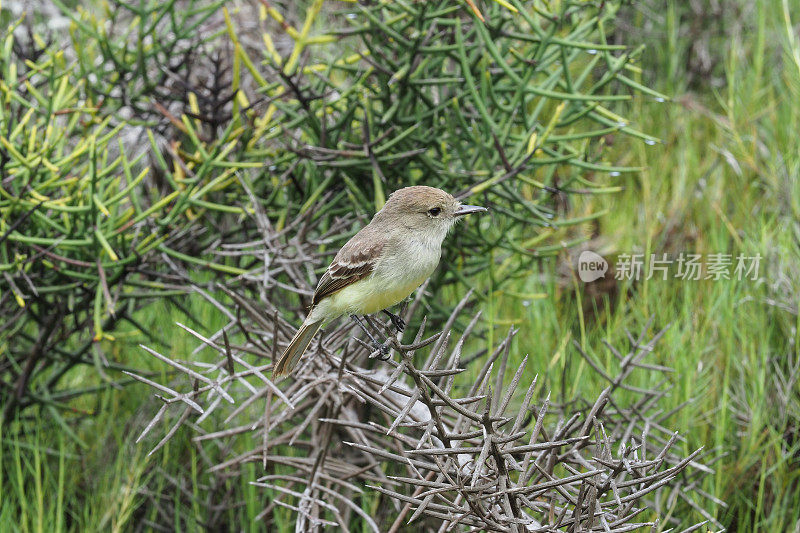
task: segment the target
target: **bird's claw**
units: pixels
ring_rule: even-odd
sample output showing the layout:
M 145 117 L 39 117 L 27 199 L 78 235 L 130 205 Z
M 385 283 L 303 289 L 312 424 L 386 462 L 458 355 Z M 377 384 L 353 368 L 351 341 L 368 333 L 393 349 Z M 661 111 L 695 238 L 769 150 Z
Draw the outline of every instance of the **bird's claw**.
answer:
M 378 360 L 383 361 L 387 361 L 390 357 L 390 348 L 387 343 L 382 344 L 375 342 L 373 345 L 377 352 L 375 356 Z
M 388 361 L 391 348 L 390 346 L 392 339 L 388 339 L 383 343 L 378 342 L 371 332 L 363 325 L 357 315 L 353 314 L 351 318 L 366 335 L 370 339 L 372 348 L 375 349 L 375 353 L 370 355 L 370 358 L 375 357 L 382 361 Z M 403 321 L 396 317 L 404 325 L 405 325 Z M 366 346 L 365 342 L 359 340 L 363 344 Z
M 388 311 L 384 311 L 389 317 L 392 323 L 398 332 L 403 332 L 406 326 L 406 322 L 398 315 L 395 314 Z

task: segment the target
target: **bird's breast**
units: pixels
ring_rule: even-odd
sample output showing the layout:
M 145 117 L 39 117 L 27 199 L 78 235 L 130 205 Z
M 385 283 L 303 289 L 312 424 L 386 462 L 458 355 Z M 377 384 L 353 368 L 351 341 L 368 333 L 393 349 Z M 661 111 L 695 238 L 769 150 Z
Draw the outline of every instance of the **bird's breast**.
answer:
M 427 246 L 423 243 L 416 244 L 413 240 L 407 240 L 404 246 L 388 250 L 379 261 L 371 275 L 345 288 L 331 296 L 331 310 L 337 314 L 371 314 L 395 305 L 407 297 L 425 281 L 433 273 L 440 259 L 440 248 Z

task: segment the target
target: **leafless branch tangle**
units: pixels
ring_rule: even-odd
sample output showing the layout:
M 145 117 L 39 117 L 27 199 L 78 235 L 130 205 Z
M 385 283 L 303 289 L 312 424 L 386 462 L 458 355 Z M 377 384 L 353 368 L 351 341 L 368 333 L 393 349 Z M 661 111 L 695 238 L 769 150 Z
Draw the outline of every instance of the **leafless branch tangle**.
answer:
M 141 434 L 140 440 L 161 421 L 170 405 L 183 403 L 179 417 L 155 447 L 159 448 L 195 415 L 198 445 L 214 442 L 221 446 L 243 434 L 252 434 L 261 446 L 212 467 L 213 472 L 233 474 L 246 462 L 257 462 L 264 470 L 264 476 L 249 481 L 275 495 L 264 517 L 280 504 L 297 512 L 297 531 L 318 530 L 328 526 L 347 530 L 356 516 L 373 531 L 383 531 L 394 520 L 393 532 L 409 521 L 428 531 L 631 531 L 654 523 L 637 521 L 643 516 L 665 515 L 679 497 L 701 512 L 706 495 L 697 489 L 702 475 L 711 470 L 700 465 L 701 449 L 683 457 L 675 445 L 679 438 L 660 423 L 669 414 L 658 411 L 654 400 L 666 393 L 662 388 L 650 390 L 625 385 L 624 379 L 633 371 L 668 372 L 667 368 L 641 362 L 652 351 L 658 337 L 634 339 L 626 355 L 609 346 L 621 364 L 617 375 L 609 376 L 583 351 L 582 355 L 610 384 L 592 404 L 573 413 L 544 402 L 534 406 L 536 383 L 525 379 L 532 374 L 526 357 L 508 382 L 495 368 L 511 369 L 508 347 L 515 331 L 509 331 L 470 383 L 460 360 L 478 314 L 468 315 L 468 299 L 463 300 L 441 331 L 427 332 L 424 321 L 409 345 L 391 336 L 394 360 L 369 366 L 368 349 L 353 341 L 350 323 L 342 323 L 316 342 L 291 380 L 275 383 L 269 377 L 271 355 L 261 344 L 277 343 L 280 351 L 289 341 L 291 328 L 265 306 L 234 297 L 242 312 L 223 331 L 209 337 L 181 326 L 219 354 L 217 364 L 190 365 L 147 350 L 183 374 L 194 387 L 184 393 L 142 377 L 137 378 L 155 388 L 165 402 Z M 366 491 L 381 493 L 393 504 L 386 516 L 368 516 L 357 499 Z M 639 394 L 639 401 L 622 407 L 613 393 L 622 389 Z M 465 334 L 459 335 L 452 329 L 460 317 L 471 319 Z M 221 425 L 214 430 L 200 429 L 199 424 L 210 418 Z M 555 427 L 545 428 L 550 418 L 557 419 Z

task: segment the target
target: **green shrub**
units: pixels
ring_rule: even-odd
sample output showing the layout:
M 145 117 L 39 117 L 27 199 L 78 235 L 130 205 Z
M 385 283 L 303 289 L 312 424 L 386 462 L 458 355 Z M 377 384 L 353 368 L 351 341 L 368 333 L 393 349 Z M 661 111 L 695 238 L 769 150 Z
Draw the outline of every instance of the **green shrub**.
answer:
M 120 319 L 131 320 L 133 311 L 151 298 L 182 294 L 186 289 L 163 278 L 167 270 L 161 255 L 183 257 L 195 254 L 193 235 L 200 228 L 191 220 L 215 206 L 206 200 L 221 181 L 201 180 L 191 185 L 180 179 L 153 180 L 142 151 L 132 159 L 123 134 L 128 125 L 105 113 L 87 91 L 85 78 L 63 51 L 53 46 L 38 48 L 41 41 L 15 42 L 13 26 L 2 43 L 0 95 L 0 238 L 0 314 L 4 321 L 0 329 L 1 377 L 0 399 L 8 421 L 16 409 L 35 404 L 60 406 L 60 400 L 81 392 L 55 390 L 65 373 L 78 363 L 114 365 L 101 361 L 101 352 L 91 350 L 92 344 L 106 337 Z M 237 274 L 236 269 L 203 261 L 205 266 Z M 225 212 L 242 212 L 239 207 L 225 207 Z
M 265 3 L 254 12 L 228 12 L 221 2 L 113 4 L 100 15 L 61 5 L 64 15 L 72 19 L 69 35 L 57 35 L 53 45 L 32 38 L 26 53 L 9 30 L 2 54 L 4 108 L 0 120 L 2 240 L 2 316 L 7 318 L 0 345 L 9 355 L 2 367 L 7 415 L 18 405 L 59 401 L 50 395 L 62 376 L 77 363 L 105 364 L 91 345 L 149 298 L 174 296 L 208 275 L 260 275 L 266 268 L 257 245 L 265 223 L 278 231 L 306 215 L 315 219 L 316 233 L 303 238 L 326 236 L 322 251 L 355 231 L 353 214 L 371 215 L 394 189 L 418 182 L 442 188 L 492 208 L 492 219 L 462 226 L 444 260 L 457 267 L 440 271 L 432 286 L 466 282 L 476 271 L 486 271 L 494 288 L 533 271 L 532 260 L 587 238 L 574 228 L 603 214 L 581 198 L 618 191 L 615 176 L 638 170 L 605 160 L 603 148 L 612 135 L 631 135 L 649 143 L 657 142 L 623 118 L 626 102 L 637 95 L 662 98 L 636 81 L 639 50 L 608 43 L 618 3 L 561 2 L 552 14 L 538 4 L 513 1 L 483 5 L 480 17 L 462 3 L 392 2 L 345 6 L 316 1 L 298 4 L 290 18 Z M 288 310 L 302 310 L 302 303 L 282 289 L 267 294 Z M 211 255 L 222 244 L 250 245 L 248 254 Z M 314 281 L 278 278 L 265 282 L 269 290 Z M 327 234 L 344 217 L 347 230 Z M 324 253 L 310 268 L 325 268 Z M 448 315 L 434 303 L 433 317 Z M 279 252 L 291 258 L 291 244 Z

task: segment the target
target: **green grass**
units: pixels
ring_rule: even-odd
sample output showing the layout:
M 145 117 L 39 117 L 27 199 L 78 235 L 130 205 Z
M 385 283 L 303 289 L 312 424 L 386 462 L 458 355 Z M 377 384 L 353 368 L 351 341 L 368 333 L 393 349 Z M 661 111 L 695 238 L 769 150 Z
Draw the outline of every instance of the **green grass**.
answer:
M 664 145 L 625 147 L 619 152 L 624 164 L 647 168 L 619 194 L 602 200 L 609 213 L 602 221 L 597 245 L 612 258 L 620 253 L 720 253 L 761 255 L 760 280 L 725 281 L 647 280 L 637 283 L 621 282 L 617 289 L 620 298 L 601 298 L 597 313 L 585 318 L 577 305 L 583 285 L 566 283 L 561 294 L 550 285 L 529 281 L 521 291 L 549 293 L 547 298 L 523 307 L 516 298 L 497 297 L 495 320 L 522 325 L 516 346 L 541 362 L 539 372 L 547 377 L 543 385 L 569 397 L 575 392 L 590 396 L 604 385 L 590 375 L 570 344 L 573 338 L 603 358 L 601 339 L 619 343 L 626 328 L 636 332 L 648 317 L 654 317 L 653 329 L 672 324 L 657 350 L 658 362 L 675 368 L 673 392 L 662 406 L 666 411 L 690 399 L 693 403 L 674 418 L 674 427 L 687 437 L 686 451 L 700 446 L 716 450 L 720 458 L 704 489 L 730 504 L 714 511 L 717 518 L 740 531 L 789 531 L 800 521 L 800 470 L 797 466 L 800 386 L 796 380 L 783 383 L 800 357 L 797 313 L 800 292 L 800 158 L 798 90 L 800 86 L 800 66 L 789 59 L 790 53 L 800 53 L 800 47 L 789 48 L 780 5 L 758 4 L 756 33 L 726 54 L 724 70 L 728 85 L 714 94 L 680 94 L 681 83 L 655 88 L 680 95 L 674 103 L 641 103 L 636 113 L 642 130 L 663 137 Z M 675 51 L 656 48 L 656 64 L 665 64 Z M 755 43 L 770 42 L 764 62 Z M 786 399 L 778 392 L 785 385 Z
M 10 438 L 0 439 L 3 464 L 1 484 L 4 492 L 0 508 L 0 531 L 125 531 L 143 519 L 163 525 L 163 517 L 157 515 L 154 506 L 144 513 L 136 510 L 143 501 L 142 488 L 167 499 L 161 505 L 167 509 L 178 506 L 182 520 L 174 525 L 195 531 L 206 519 L 200 498 L 185 506 L 186 497 L 170 502 L 178 493 L 163 473 L 175 478 L 186 474 L 191 481 L 188 500 L 192 501 L 192 491 L 207 481 L 188 434 L 179 435 L 150 457 L 146 454 L 158 441 L 146 440 L 140 444 L 134 443 L 156 401 L 143 387 L 130 386 L 119 390 L 109 388 L 97 395 L 87 395 L 74 402 L 75 412 L 62 415 L 68 420 L 82 419 L 73 440 L 53 424 L 49 413 L 35 412 L 37 432 L 22 439 Z M 149 307 L 139 318 L 143 326 L 161 339 L 148 341 L 132 325 L 124 326 L 116 332 L 114 342 L 104 342 L 101 348 L 109 359 L 120 361 L 156 374 L 156 379 L 166 382 L 170 379 L 162 365 L 137 346 L 141 341 L 173 354 L 188 354 L 196 346 L 191 339 L 176 333 L 175 320 L 198 327 L 176 308 L 157 304 Z M 190 297 L 187 308 L 203 326 L 214 330 L 224 324 L 217 310 L 198 297 Z M 65 385 L 99 381 L 95 369 L 80 367 L 71 372 Z M 242 509 L 244 515 L 228 517 L 233 521 L 252 520 L 259 510 L 249 506 Z M 12 422 L 6 432 L 15 433 L 18 425 Z M 253 494 L 253 502 L 259 501 L 258 495 Z
M 491 292 L 488 277 L 475 279 L 475 287 L 488 296 L 484 317 L 500 332 L 513 323 L 521 328 L 514 345 L 518 359 L 530 354 L 544 390 L 552 390 L 554 397 L 593 396 L 603 387 L 571 346 L 574 339 L 601 361 L 609 361 L 600 341 L 621 342 L 627 329 L 636 332 L 653 316 L 652 330 L 671 324 L 656 353 L 656 361 L 674 368 L 673 391 L 662 406 L 666 411 L 690 399 L 692 403 L 673 417 L 672 426 L 687 438 L 686 452 L 703 445 L 719 458 L 703 489 L 728 503 L 728 507 L 709 507 L 717 519 L 739 531 L 789 531 L 800 521 L 800 470 L 797 466 L 800 386 L 790 381 L 785 399 L 779 392 L 782 376 L 790 376 L 792 363 L 800 358 L 798 304 L 800 297 L 800 113 L 800 66 L 791 56 L 800 57 L 796 28 L 791 43 L 779 1 L 756 4 L 754 28 L 740 39 L 719 41 L 725 87 L 687 93 L 687 74 L 680 70 L 689 37 L 678 33 L 676 20 L 681 4 L 671 1 L 665 16 L 663 40 L 651 44 L 644 69 L 654 74 L 655 88 L 677 97 L 665 104 L 642 98 L 636 104 L 637 128 L 662 138 L 665 144 L 652 146 L 623 139 L 609 149 L 609 161 L 648 169 L 631 177 L 609 179 L 610 184 L 624 186 L 622 193 L 578 199 L 572 206 L 576 214 L 606 209 L 594 247 L 612 258 L 621 253 L 721 253 L 761 255 L 760 281 L 663 281 L 619 282 L 613 296 L 606 295 L 586 309 L 585 285 L 558 273 L 553 260 L 544 261 L 545 282 L 533 275 L 502 292 Z M 142 490 L 165 497 L 162 506 L 181 519 L 169 527 L 193 531 L 212 518 L 211 502 L 202 502 L 197 487 L 210 481 L 187 435 L 183 432 L 151 457 L 146 455 L 153 442 L 137 445 L 133 441 L 156 404 L 146 387 L 138 385 L 81 398 L 65 419 L 82 419 L 73 438 L 56 426 L 49 412 L 37 412 L 37 430 L 23 439 L 11 438 L 13 423 L 0 438 L 2 500 L 0 504 L 0 531 L 121 531 L 143 520 L 164 523 Z M 195 343 L 171 324 L 186 318 L 175 309 L 156 305 L 139 318 L 171 344 L 171 353 L 189 354 Z M 136 346 L 143 339 L 131 328 L 116 333 L 117 341 L 103 345 L 108 357 L 160 373 L 165 369 Z M 243 505 L 217 519 L 247 527 L 260 511 L 264 493 L 231 480 L 218 494 L 230 488 Z M 212 307 L 194 298 L 189 305 L 209 332 L 222 324 Z M 98 378 L 91 369 L 77 369 L 69 377 L 73 382 L 94 383 Z M 189 481 L 182 496 L 162 473 L 183 476 Z M 546 295 L 527 302 L 511 293 Z M 293 518 L 287 510 L 277 513 L 288 527 Z M 789 13 L 800 13 L 800 2 L 789 4 Z M 257 469 L 243 475 L 253 480 Z M 362 504 L 374 513 L 368 498 Z

